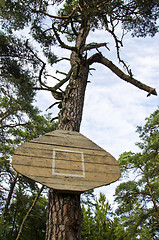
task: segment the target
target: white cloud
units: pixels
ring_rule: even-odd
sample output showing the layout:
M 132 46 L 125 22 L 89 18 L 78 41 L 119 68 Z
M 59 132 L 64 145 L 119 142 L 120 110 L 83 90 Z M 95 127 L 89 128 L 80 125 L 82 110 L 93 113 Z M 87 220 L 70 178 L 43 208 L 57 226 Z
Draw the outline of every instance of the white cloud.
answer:
M 117 77 L 108 69 L 98 64 L 94 64 L 96 71 L 91 72 L 94 74 L 89 76 L 91 83 L 88 84 L 85 98 L 85 102 L 82 125 L 81 126 L 81 133 L 96 143 L 117 158 L 122 153 L 125 151 L 138 151 L 137 145 L 135 147 L 135 142 L 139 141 L 138 135 L 135 131 L 137 125 L 144 125 L 144 120 L 156 109 L 159 104 L 159 97 L 154 96 L 146 97 L 147 93 L 125 82 Z M 154 38 L 136 39 L 129 36 L 126 37 L 125 46 L 121 52 L 124 58 L 130 65 L 135 78 L 157 89 L 159 94 L 159 66 L 158 58 L 159 54 L 158 35 Z M 42 92 L 38 97 L 38 106 L 44 110 L 53 103 L 53 99 L 49 93 Z M 112 184 L 108 187 L 103 187 L 96 190 L 97 194 L 100 190 L 106 193 L 107 199 L 112 202 L 115 187 L 119 182 Z M 104 32 L 98 32 L 94 33 L 98 40 L 98 42 L 106 41 L 110 41 L 110 38 L 106 38 Z M 55 65 L 53 72 L 60 67 L 60 70 L 69 71 L 69 67 L 67 62 L 62 62 L 57 66 Z M 103 50 L 107 57 L 117 63 L 114 57 L 115 55 L 115 51 L 111 51 Z M 61 52 L 61 50 L 55 49 L 55 53 L 67 54 L 65 51 Z M 92 34 L 88 40 L 92 41 Z M 57 109 L 52 111 L 57 114 Z

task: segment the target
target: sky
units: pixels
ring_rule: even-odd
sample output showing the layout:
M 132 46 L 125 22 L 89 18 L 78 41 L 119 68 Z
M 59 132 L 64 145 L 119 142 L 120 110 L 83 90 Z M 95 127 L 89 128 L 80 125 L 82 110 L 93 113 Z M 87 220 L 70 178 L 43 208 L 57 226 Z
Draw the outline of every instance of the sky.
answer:
M 124 46 L 121 50 L 121 55 L 130 67 L 135 78 L 140 81 L 156 89 L 158 96 L 153 96 L 147 97 L 147 93 L 120 79 L 106 67 L 99 64 L 94 64 L 93 66 L 96 70 L 92 71 L 92 75 L 89 76 L 90 83 L 88 83 L 86 91 L 82 122 L 80 132 L 91 140 L 114 156 L 117 160 L 124 151 L 138 152 L 139 150 L 135 143 L 139 141 L 138 133 L 136 131 L 136 126 L 143 126 L 145 123 L 145 118 L 155 111 L 159 105 L 159 40 L 159 34 L 152 38 L 151 37 L 141 38 L 132 38 L 129 34 L 125 36 L 124 42 Z M 108 46 L 113 50 L 101 49 L 102 54 L 119 66 L 123 70 L 123 66 L 117 62 L 116 53 L 111 37 L 105 35 L 105 31 L 96 31 L 88 37 L 88 42 L 108 42 Z M 50 93 L 46 92 L 40 92 L 37 97 L 37 106 L 46 114 L 46 110 L 54 101 Z M 96 189 L 95 192 L 98 195 L 100 191 L 106 194 L 108 201 L 113 205 L 113 196 L 116 186 L 122 181 L 120 180 L 112 184 Z M 56 74 L 56 70 L 69 72 L 69 64 L 66 62 L 61 62 L 50 69 L 51 74 L 61 77 L 60 75 Z M 57 54 L 64 56 L 68 56 L 66 51 L 56 48 L 53 51 Z M 49 111 L 53 113 L 53 117 L 57 117 L 57 110 L 55 106 Z M 48 81 L 50 85 L 55 84 L 51 78 Z

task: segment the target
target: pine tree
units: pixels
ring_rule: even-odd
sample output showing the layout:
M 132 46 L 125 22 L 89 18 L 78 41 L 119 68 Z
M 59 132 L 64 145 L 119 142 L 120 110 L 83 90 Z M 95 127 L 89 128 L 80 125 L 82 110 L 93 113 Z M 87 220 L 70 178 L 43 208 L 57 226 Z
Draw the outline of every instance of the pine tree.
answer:
M 141 141 L 137 144 L 142 151 L 138 153 L 126 152 L 120 156 L 119 161 L 123 174 L 124 175 L 129 176 L 130 172 L 134 172 L 135 176 L 135 180 L 130 180 L 120 184 L 117 188 L 115 193 L 118 204 L 117 213 L 120 217 L 124 226 L 127 228 L 128 237 L 132 239 L 136 238 L 140 236 L 141 239 L 157 239 L 159 233 L 158 229 L 159 225 L 159 177 L 159 133 L 158 129 L 159 125 L 159 111 L 158 109 L 146 119 L 146 124 L 142 127 L 138 127 L 137 131 L 140 135 Z
M 3 78 L 7 75 L 9 79 L 11 74 L 16 80 L 20 73 L 26 74 L 26 66 L 30 69 L 29 73 L 33 73 L 31 79 L 35 80 L 34 84 L 27 81 L 25 86 L 24 76 L 17 85 L 24 93 L 27 87 L 32 89 L 31 93 L 38 90 L 51 92 L 56 101 L 53 103 L 52 107 L 57 104 L 60 110 L 58 117 L 58 128 L 64 130 L 79 131 L 82 118 L 83 107 L 86 88 L 88 81 L 88 76 L 94 63 L 98 63 L 103 65 L 108 68 L 121 79 L 147 92 L 148 96 L 157 94 L 155 89 L 144 84 L 134 78 L 131 70 L 122 59 L 120 55 L 120 49 L 123 45 L 123 39 L 125 32 L 121 34 L 121 38 L 116 35 L 116 29 L 120 23 L 125 30 L 131 30 L 134 35 L 139 36 L 154 35 L 158 31 L 157 24 L 159 6 L 158 1 L 139 1 L 127 1 L 115 0 L 111 1 L 97 0 L 91 1 L 87 0 L 45 1 L 20 0 L 12 1 L 5 0 L 0 2 L 1 8 L 1 14 L 0 12 L 2 34 L 10 34 L 10 36 L 17 35 L 17 30 L 23 30 L 27 31 L 25 39 L 21 38 L 19 50 L 21 50 L 17 56 L 13 51 L 8 53 L 1 57 L 1 67 Z M 46 239 L 55 239 L 59 238 L 68 239 L 80 239 L 80 228 L 82 217 L 82 213 L 80 207 L 80 196 L 75 194 L 65 194 L 59 193 L 50 189 L 49 196 L 48 217 Z M 104 56 L 100 49 L 105 48 L 109 50 L 106 40 L 99 44 L 96 38 L 93 42 L 87 43 L 87 37 L 97 29 L 106 31 L 104 32 L 110 35 L 115 42 L 118 60 L 126 68 L 126 73 Z M 58 79 L 53 76 L 58 82 L 51 86 L 45 81 L 49 75 L 47 71 L 48 64 L 52 65 L 62 61 L 69 61 L 69 68 L 67 72 L 61 73 L 66 77 Z M 57 46 L 68 51 L 71 57 L 64 57 L 60 58 L 53 53 L 53 46 Z M 33 39 L 39 46 L 44 55 L 42 56 L 36 52 L 31 45 Z M 59 10 L 57 14 L 53 14 L 57 5 Z M 60 205 L 60 210 L 57 215 L 57 211 Z M 64 216 L 64 212 L 69 213 Z M 22 65 L 25 61 L 25 67 Z M 9 41 L 12 41 L 9 36 Z M 8 69 L 6 74 L 5 69 Z M 4 67 L 6 63 L 7 68 Z M 13 66 L 15 66 L 16 73 Z

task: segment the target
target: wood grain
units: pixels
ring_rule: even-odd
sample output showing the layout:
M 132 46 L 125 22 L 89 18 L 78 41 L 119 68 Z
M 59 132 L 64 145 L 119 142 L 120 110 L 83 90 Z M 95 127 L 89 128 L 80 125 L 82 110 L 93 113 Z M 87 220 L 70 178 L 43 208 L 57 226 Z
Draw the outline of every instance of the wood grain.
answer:
M 29 142 L 25 143 L 17 148 L 13 156 L 12 165 L 16 171 L 30 178 L 47 186 L 48 187 L 63 191 L 76 192 L 82 192 L 101 186 L 109 184 L 117 180 L 120 176 L 120 170 L 116 159 L 103 149 L 81 134 L 80 133 L 60 130 L 56 130 L 56 131 L 46 134 Z

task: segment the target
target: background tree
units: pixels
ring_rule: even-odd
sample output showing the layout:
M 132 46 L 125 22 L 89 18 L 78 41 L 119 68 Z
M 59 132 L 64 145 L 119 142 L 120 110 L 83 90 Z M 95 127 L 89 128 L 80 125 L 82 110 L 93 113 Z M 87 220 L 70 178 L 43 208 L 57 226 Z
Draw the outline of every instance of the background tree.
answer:
M 17 239 L 17 236 L 23 220 L 36 195 L 34 192 L 32 195 L 29 195 L 24 188 L 24 186 L 19 184 L 19 188 L 15 190 L 13 200 L 8 210 L 8 213 L 5 218 L 5 222 L 1 225 L 1 238 L 5 240 L 12 239 Z M 44 239 L 45 237 L 46 223 L 47 200 L 44 196 L 40 196 L 37 201 L 35 206 L 26 222 L 21 233 L 20 239 L 34 239 L 32 240 L 39 239 Z
M 102 240 L 108 239 L 111 240 L 117 240 L 121 239 L 122 240 L 127 239 L 124 227 L 121 226 L 120 223 L 119 219 L 116 218 L 115 215 L 112 210 L 110 205 L 106 199 L 105 195 L 101 193 L 100 194 L 99 198 L 96 198 L 94 205 L 82 205 L 83 214 L 82 229 L 81 235 L 83 240 L 87 239 Z
M 138 127 L 137 131 L 140 135 L 141 141 L 137 144 L 142 151 L 138 153 L 126 152 L 121 155 L 119 161 L 123 175 L 129 176 L 129 173 L 134 172 L 135 174 L 135 179 L 120 184 L 116 189 L 116 200 L 118 204 L 117 213 L 120 217 L 122 221 L 123 226 L 126 227 L 129 240 L 130 239 L 136 239 L 140 236 L 141 239 L 158 239 L 159 229 L 159 165 L 159 130 L 158 132 L 159 124 L 159 110 L 157 110 L 147 118 L 144 127 Z
M 33 107 L 31 103 L 22 103 L 25 105 L 21 107 L 20 102 L 17 102 L 18 98 L 17 94 L 14 92 L 13 94 L 13 86 L 10 82 L 8 89 L 3 83 L 3 90 L 8 94 L 4 95 L 2 91 L 0 97 L 2 101 L 1 101 L 0 105 L 2 110 L 1 115 L 2 119 L 0 127 L 1 129 L 0 161 L 0 177 L 1 181 L 0 188 L 0 200 L 1 204 L 0 215 L 1 237 L 8 240 L 11 236 L 14 238 L 18 230 L 20 222 L 22 216 L 25 212 L 22 214 L 20 207 L 24 208 L 25 202 L 21 198 L 26 196 L 27 203 L 26 209 L 28 209 L 28 205 L 35 195 L 35 193 L 39 191 L 39 186 L 35 182 L 16 173 L 11 166 L 11 162 L 12 156 L 15 150 L 18 145 L 44 134 L 45 133 L 56 129 L 56 124 L 54 123 L 50 124 L 51 119 L 51 115 L 45 116 L 41 116 L 39 110 Z M 18 219 L 18 223 L 15 222 L 17 217 Z M 14 214 L 10 213 L 14 210 Z M 28 104 L 29 108 L 26 108 Z M 4 114 L 7 112 L 8 110 L 8 114 Z M 13 204 L 14 201 L 17 204 Z M 44 217 L 45 221 L 47 219 Z M 7 103 L 10 102 L 10 105 Z M 38 240 L 38 234 L 37 237 Z
M 24 213 L 21 216 L 21 211 L 20 207 L 24 207 L 24 201 L 21 200 L 23 192 L 23 197 L 30 201 L 39 189 L 38 185 L 33 181 L 18 174 L 12 169 L 11 162 L 12 156 L 15 150 L 18 145 L 44 134 L 45 133 L 56 129 L 56 124 L 51 122 L 51 115 L 41 116 L 40 112 L 33 104 L 35 97 L 35 91 L 31 88 L 35 85 L 35 80 L 29 70 L 23 67 L 25 63 L 25 58 L 27 59 L 28 55 L 28 51 L 22 47 L 22 43 L 16 37 L 8 36 L 1 32 L 0 35 L 0 53 L 1 57 L 0 64 L 1 71 L 0 78 L 0 140 L 0 178 L 1 182 L 0 187 L 0 200 L 1 204 L 0 209 L 0 219 L 1 237 L 4 239 L 15 238 L 18 230 L 21 218 Z M 36 64 L 36 60 L 33 56 L 29 55 L 30 61 L 32 57 L 32 63 Z M 18 203 L 23 203 L 19 207 Z
M 124 29 L 127 31 L 132 29 L 133 34 L 139 36 L 154 35 L 157 31 L 157 23 L 159 6 L 158 1 L 149 2 L 132 0 L 131 2 L 127 1 L 106 1 L 102 0 L 94 1 L 85 0 L 47 1 L 34 1 L 30 0 L 18 1 L 8 1 L 6 0 L 1 2 L 1 20 L 3 32 L 7 31 L 11 34 L 16 34 L 16 30 L 24 29 L 28 31 L 25 40 L 22 41 L 26 49 L 37 62 L 36 66 L 38 72 L 34 73 L 35 79 L 35 86 L 31 85 L 32 90 L 42 90 L 51 91 L 52 95 L 57 101 L 52 106 L 57 104 L 60 109 L 58 117 L 59 121 L 58 128 L 68 130 L 79 131 L 82 117 L 85 92 L 88 80 L 88 74 L 90 73 L 92 64 L 96 62 L 106 66 L 120 78 L 147 92 L 148 96 L 152 94 L 156 95 L 155 89 L 144 84 L 134 78 L 131 70 L 122 59 L 119 52 L 120 48 L 123 44 Z M 80 199 L 79 195 L 61 194 L 50 189 L 49 197 L 48 216 L 46 240 L 57 236 L 66 239 L 80 239 L 80 225 L 82 217 L 80 206 Z M 109 50 L 107 42 L 98 43 L 96 39 L 93 42 L 87 43 L 87 36 L 97 29 L 101 29 L 111 36 L 115 43 L 118 61 L 123 64 L 127 73 L 125 73 L 101 53 L 99 49 L 103 47 Z M 59 81 L 50 85 L 42 79 L 48 78 L 47 68 L 47 64 L 53 64 L 63 60 L 69 61 L 69 68 L 67 72 L 63 73 L 66 77 L 58 79 Z M 66 57 L 58 58 L 53 54 L 53 46 L 58 45 L 62 49 L 67 49 L 70 55 Z M 31 46 L 32 39 L 38 43 L 45 57 L 38 56 Z M 24 71 L 27 65 L 32 70 L 32 59 L 26 57 L 22 54 L 26 64 L 25 63 Z M 60 7 L 58 13 L 54 15 L 54 6 L 64 3 Z M 122 25 L 121 37 L 116 35 L 116 29 Z M 18 58 L 18 63 L 22 62 L 20 57 L 14 56 L 14 60 Z M 61 209 L 57 214 L 57 202 Z M 64 217 L 64 207 L 67 213 Z M 56 222 L 53 216 L 56 216 Z

